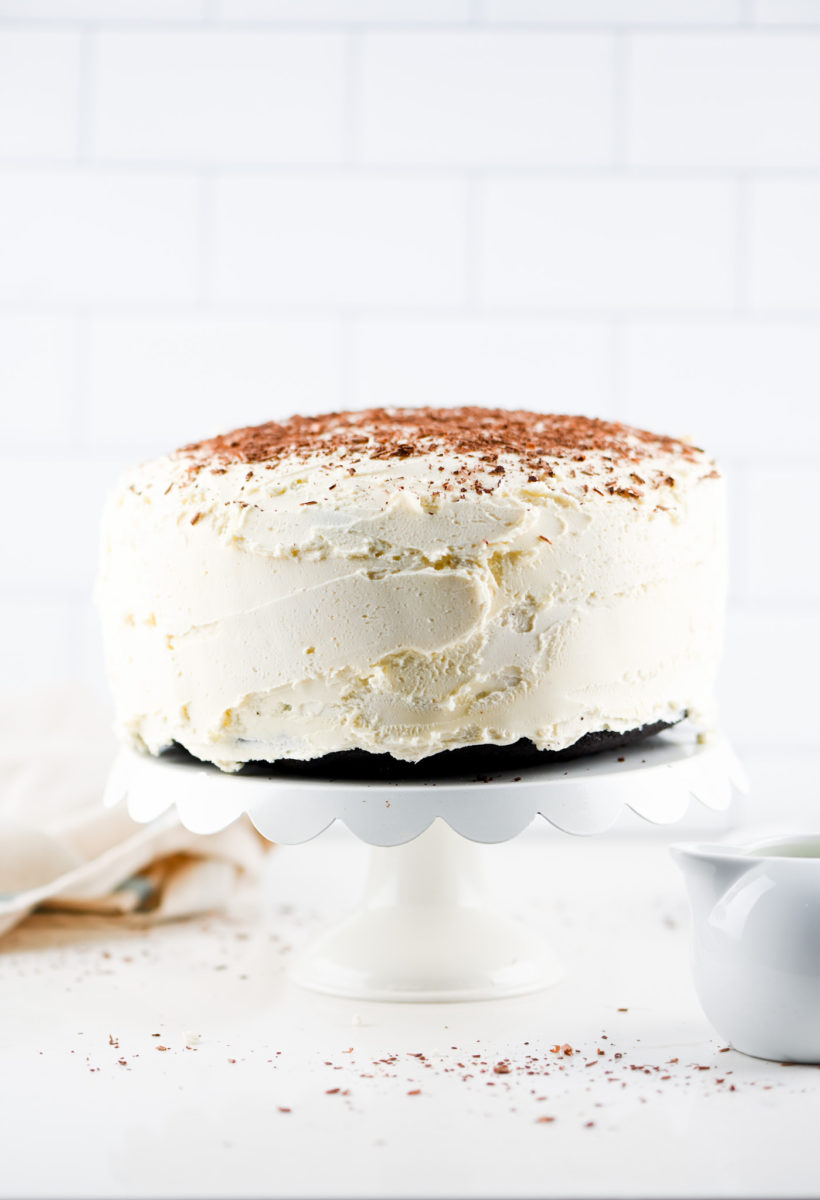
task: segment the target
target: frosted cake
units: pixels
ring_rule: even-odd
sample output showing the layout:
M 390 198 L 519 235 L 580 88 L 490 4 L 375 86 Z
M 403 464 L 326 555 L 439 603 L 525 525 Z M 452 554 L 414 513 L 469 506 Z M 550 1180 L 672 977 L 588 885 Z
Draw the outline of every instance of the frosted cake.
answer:
M 724 483 L 711 457 L 684 441 L 594 419 L 467 407 L 365 410 L 272 422 L 201 441 L 127 471 L 106 506 L 98 594 L 109 676 L 122 737 L 152 755 L 176 746 L 227 771 L 251 762 L 310 763 L 323 769 L 421 763 L 434 770 L 453 764 L 510 764 L 584 752 L 653 732 L 688 715 L 704 728 L 714 720 L 713 687 L 720 649 L 725 582 Z

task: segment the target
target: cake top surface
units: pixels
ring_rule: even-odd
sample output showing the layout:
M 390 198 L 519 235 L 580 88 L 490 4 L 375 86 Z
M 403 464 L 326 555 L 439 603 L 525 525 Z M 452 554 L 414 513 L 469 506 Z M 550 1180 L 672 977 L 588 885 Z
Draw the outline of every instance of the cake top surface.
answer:
M 315 528 L 320 510 L 332 524 L 355 512 L 386 509 L 399 500 L 421 505 L 427 515 L 440 508 L 503 505 L 518 510 L 533 503 L 572 503 L 585 507 L 629 503 L 652 510 L 675 511 L 703 481 L 720 478 L 713 459 L 690 442 L 599 419 L 511 410 L 462 407 L 371 409 L 290 419 L 246 427 L 194 443 L 126 471 L 117 492 L 161 500 L 161 506 L 177 511 L 193 506 L 192 520 L 198 523 L 206 512 L 235 508 L 265 512 L 282 529 L 285 511 L 301 511 Z
M 193 456 L 200 463 L 212 458 L 224 463 L 274 463 L 324 452 L 360 460 L 404 459 L 421 456 L 461 454 L 494 465 L 502 455 L 515 456 L 524 467 L 542 472 L 552 459 L 582 461 L 587 454 L 608 458 L 614 463 L 635 463 L 650 455 L 673 455 L 691 459 L 702 453 L 686 442 L 619 423 L 579 416 L 465 406 L 450 408 L 381 408 L 335 412 L 311 417 L 301 416 L 242 428 L 183 447 L 180 454 Z
M 242 428 L 188 445 L 171 456 L 188 479 L 246 476 L 246 482 L 297 477 L 301 487 L 309 477 L 324 488 L 340 488 L 334 499 L 383 488 L 414 491 L 453 501 L 491 492 L 498 497 L 512 489 L 538 484 L 580 499 L 619 495 L 637 501 L 676 486 L 685 477 L 694 481 L 716 474 L 714 460 L 686 440 L 656 434 L 620 423 L 579 416 L 462 406 L 451 408 L 377 408 L 297 417 Z M 329 491 L 316 499 L 331 501 Z

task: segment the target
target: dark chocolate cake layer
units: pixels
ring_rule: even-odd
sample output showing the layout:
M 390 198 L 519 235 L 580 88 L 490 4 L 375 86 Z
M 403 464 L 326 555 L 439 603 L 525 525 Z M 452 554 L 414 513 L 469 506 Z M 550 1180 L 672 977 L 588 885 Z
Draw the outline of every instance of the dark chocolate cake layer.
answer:
M 588 756 L 640 742 L 672 726 L 670 722 L 657 721 L 625 732 L 599 731 L 588 733 L 571 746 L 558 751 L 540 750 L 527 738 L 507 746 L 487 745 L 459 748 L 434 754 L 416 763 L 401 761 L 387 753 L 377 754 L 357 749 L 330 753 L 309 761 L 281 760 L 276 762 L 250 761 L 236 774 L 250 776 L 268 775 L 333 780 L 431 781 L 443 778 L 485 776 Z M 180 761 L 200 762 L 176 744 L 162 755 Z

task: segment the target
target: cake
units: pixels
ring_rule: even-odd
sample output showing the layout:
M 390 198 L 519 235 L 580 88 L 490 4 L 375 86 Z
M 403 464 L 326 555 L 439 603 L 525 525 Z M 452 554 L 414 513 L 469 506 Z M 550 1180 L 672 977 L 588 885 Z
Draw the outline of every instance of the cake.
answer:
M 465 407 L 364 410 L 270 422 L 201 441 L 127 471 L 106 505 L 97 593 L 108 671 L 122 737 L 153 756 L 175 747 L 228 771 L 253 762 L 305 765 L 317 769 L 413 764 L 434 772 L 456 762 L 506 764 L 579 753 L 651 733 L 688 716 L 702 730 L 714 723 L 714 683 L 721 642 L 725 584 L 724 483 L 711 457 L 688 442 L 619 424 L 582 417 Z

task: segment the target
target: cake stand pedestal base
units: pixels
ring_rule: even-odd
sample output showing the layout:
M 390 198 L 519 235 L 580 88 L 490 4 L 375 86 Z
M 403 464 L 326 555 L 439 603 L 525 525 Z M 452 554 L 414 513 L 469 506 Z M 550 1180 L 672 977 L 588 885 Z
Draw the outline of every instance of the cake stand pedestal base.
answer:
M 486 848 L 458 836 L 440 818 L 415 840 L 399 847 L 372 848 L 370 868 L 361 905 L 342 922 L 324 932 L 304 950 L 291 969 L 291 977 L 302 986 L 330 994 L 366 1000 L 443 1002 L 499 998 L 529 993 L 551 985 L 563 975 L 556 956 L 531 929 L 494 909 L 483 863 Z

